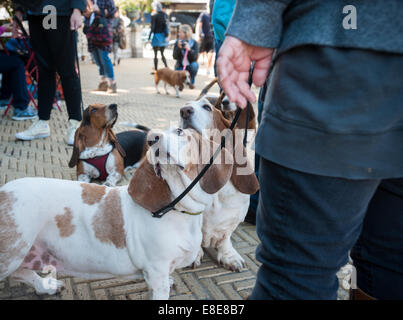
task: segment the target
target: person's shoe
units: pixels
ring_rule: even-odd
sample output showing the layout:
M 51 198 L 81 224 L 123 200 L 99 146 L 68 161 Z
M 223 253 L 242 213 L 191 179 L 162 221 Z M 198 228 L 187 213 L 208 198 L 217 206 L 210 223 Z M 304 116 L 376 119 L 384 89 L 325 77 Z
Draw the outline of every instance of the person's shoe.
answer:
M 190 82 L 189 87 L 190 89 L 194 89 L 195 88 L 194 84 L 191 84 Z
M 38 118 L 34 120 L 32 125 L 26 130 L 22 132 L 16 133 L 15 136 L 17 139 L 24 140 L 30 140 L 42 138 L 46 138 L 46 137 L 50 136 L 50 128 L 47 121 L 43 120 L 39 120 Z
M 95 90 L 98 91 L 107 91 L 108 89 L 108 83 L 105 79 L 103 82 L 102 80 L 99 84 L 97 89 Z
M 15 109 L 14 107 L 14 113 L 13 111 L 12 119 L 17 121 L 28 120 L 34 119 L 36 116 L 36 112 L 35 112 L 29 107 L 28 106 L 25 110 Z
M 120 63 L 121 59 L 119 58 L 118 57 L 117 64 L 120 65 Z
M 69 126 L 67 136 L 67 144 L 69 145 L 73 145 L 74 143 L 74 141 L 75 133 L 77 129 L 80 125 L 80 121 L 74 120 L 75 119 L 70 119 L 69 122 Z
M 107 93 L 117 93 L 117 86 L 116 82 L 113 82 L 111 86 L 108 88 Z

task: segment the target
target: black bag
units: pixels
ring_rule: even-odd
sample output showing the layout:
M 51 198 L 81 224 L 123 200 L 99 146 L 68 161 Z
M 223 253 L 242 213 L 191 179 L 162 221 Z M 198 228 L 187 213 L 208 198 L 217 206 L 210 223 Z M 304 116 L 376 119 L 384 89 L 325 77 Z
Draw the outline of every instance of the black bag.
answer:
M 113 36 L 110 27 L 106 18 L 104 14 L 101 9 L 101 16 L 97 15 L 92 23 L 85 31 L 88 41 L 96 47 L 103 47 L 111 45 L 113 41 Z

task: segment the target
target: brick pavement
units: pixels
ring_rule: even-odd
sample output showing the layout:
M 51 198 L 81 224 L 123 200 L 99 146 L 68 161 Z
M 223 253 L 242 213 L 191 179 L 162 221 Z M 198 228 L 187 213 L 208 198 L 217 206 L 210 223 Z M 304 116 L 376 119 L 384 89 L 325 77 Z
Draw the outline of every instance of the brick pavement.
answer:
M 177 122 L 179 118 L 179 108 L 187 101 L 195 98 L 203 86 L 209 82 L 209 77 L 201 74 L 197 77 L 195 90 L 184 89 L 181 99 L 175 98 L 173 88 L 170 96 L 156 94 L 153 83 L 153 78 L 150 74 L 152 59 L 126 59 L 115 69 L 118 86 L 118 94 L 97 93 L 90 90 L 97 87 L 98 80 L 96 66 L 91 64 L 83 64 L 81 68 L 84 106 L 93 103 L 118 103 L 119 118 L 114 130 L 118 132 L 127 129 L 119 126 L 119 121 L 129 121 L 143 124 L 152 128 L 167 128 L 170 121 Z M 58 178 L 75 180 L 75 170 L 68 168 L 67 164 L 73 149 L 65 144 L 67 125 L 67 115 L 64 104 L 62 113 L 54 109 L 50 123 L 52 135 L 48 138 L 29 142 L 15 141 L 14 134 L 26 128 L 31 123 L 27 121 L 11 121 L 11 112 L 5 117 L 0 117 L 0 185 L 17 178 L 29 176 Z M 232 238 L 235 247 L 245 260 L 247 267 L 239 273 L 233 273 L 218 266 L 215 259 L 216 251 L 208 248 L 200 267 L 194 270 L 189 268 L 177 270 L 173 275 L 175 284 L 171 291 L 171 299 L 243 299 L 249 295 L 254 285 L 259 263 L 255 258 L 255 250 L 259 241 L 256 235 L 255 227 L 244 222 L 237 228 Z M 85 300 L 89 299 L 104 300 L 112 299 L 125 300 L 148 299 L 147 287 L 144 281 L 131 281 L 115 278 L 104 280 L 87 280 L 67 277 L 63 279 L 67 287 L 55 296 L 37 296 L 32 288 L 9 279 L 0 282 L 0 299 L 42 299 Z M 130 177 L 130 172 L 122 183 L 127 183 Z M 172 68 L 174 61 L 168 61 Z

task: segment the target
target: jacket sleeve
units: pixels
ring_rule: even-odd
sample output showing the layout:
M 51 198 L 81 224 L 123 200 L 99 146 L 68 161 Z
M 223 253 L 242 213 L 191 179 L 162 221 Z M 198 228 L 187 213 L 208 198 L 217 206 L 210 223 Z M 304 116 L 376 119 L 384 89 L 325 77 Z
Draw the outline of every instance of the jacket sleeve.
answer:
M 151 37 L 155 30 L 155 15 L 152 15 L 151 18 L 151 27 L 148 39 L 149 41 L 151 38 Z
M 226 33 L 226 34 L 237 38 L 249 44 L 260 47 L 275 48 L 279 47 L 282 33 L 283 22 L 282 19 L 283 13 L 293 0 L 237 0 L 234 12 Z
M 85 0 L 71 0 L 71 6 L 69 6 L 73 9 L 78 9 L 82 12 L 84 12 L 86 8 L 87 4 L 87 1 Z
M 194 43 L 191 49 L 188 53 L 188 60 L 191 62 L 193 62 L 197 60 L 199 50 L 199 46 L 197 42 L 196 41 L 192 42 Z

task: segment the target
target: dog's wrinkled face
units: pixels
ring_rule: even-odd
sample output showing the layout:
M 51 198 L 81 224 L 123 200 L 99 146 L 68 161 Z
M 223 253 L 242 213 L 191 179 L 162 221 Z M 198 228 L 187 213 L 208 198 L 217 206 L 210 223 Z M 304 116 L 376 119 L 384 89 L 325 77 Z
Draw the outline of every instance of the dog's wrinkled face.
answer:
M 113 126 L 117 119 L 118 115 L 117 108 L 117 104 L 111 104 L 107 106 L 102 104 L 91 104 L 84 112 L 83 119 L 84 125 L 90 125 L 95 128 L 100 128 L 104 129 L 113 127 Z
M 217 113 L 221 111 L 216 110 L 212 104 L 204 97 L 197 101 L 192 101 L 188 102 L 185 106 L 180 109 L 181 123 L 181 127 L 185 129 L 188 128 L 193 128 L 201 133 L 206 129 L 214 129 L 214 113 Z
M 193 160 L 188 156 L 192 148 L 198 150 L 197 146 L 194 145 L 195 140 L 193 136 L 196 133 L 189 130 L 184 130 L 180 128 L 171 128 L 164 132 L 152 131 L 148 134 L 147 139 L 150 149 L 150 156 L 149 161 L 154 165 L 154 169 L 157 175 L 161 178 L 161 168 L 168 166 L 175 166 L 182 170 Z
M 219 149 L 219 144 L 202 137 L 197 131 L 192 129 L 171 128 L 164 132 L 151 131 L 147 138 L 150 148 L 147 154 L 147 160 L 152 165 L 157 176 L 167 180 L 171 176 L 174 170 L 182 176 L 187 176 L 187 179 L 193 180 L 209 161 L 215 151 L 220 149 L 220 154 L 216 158 L 213 164 L 201 179 L 200 184 L 201 188 L 207 193 L 211 194 L 216 192 L 225 185 L 230 178 L 232 171 L 233 161 L 232 154 L 228 152 L 226 148 Z

